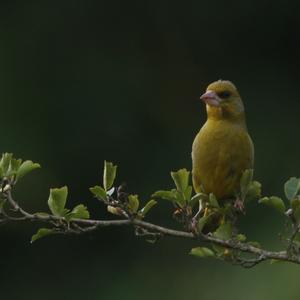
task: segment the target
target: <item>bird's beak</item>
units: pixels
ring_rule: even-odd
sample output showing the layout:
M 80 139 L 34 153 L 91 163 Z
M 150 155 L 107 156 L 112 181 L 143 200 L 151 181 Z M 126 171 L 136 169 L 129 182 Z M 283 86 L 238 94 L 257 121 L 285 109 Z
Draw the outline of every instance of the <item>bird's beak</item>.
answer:
M 208 90 L 199 98 L 202 100 L 208 105 L 217 107 L 220 106 L 220 102 L 221 100 L 217 94 L 213 91 Z

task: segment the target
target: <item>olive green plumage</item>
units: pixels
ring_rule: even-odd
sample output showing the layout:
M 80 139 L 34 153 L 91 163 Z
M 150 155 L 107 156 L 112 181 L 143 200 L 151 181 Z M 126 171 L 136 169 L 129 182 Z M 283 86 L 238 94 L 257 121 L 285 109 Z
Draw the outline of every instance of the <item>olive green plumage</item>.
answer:
M 231 82 L 219 80 L 209 85 L 205 94 L 200 97 L 206 103 L 207 115 L 207 120 L 195 138 L 192 149 L 193 173 L 193 184 L 196 192 L 213 193 L 219 199 L 234 197 L 238 194 L 240 178 L 243 171 L 253 167 L 254 155 L 254 150 L 252 141 L 247 131 L 243 102 L 236 88 Z

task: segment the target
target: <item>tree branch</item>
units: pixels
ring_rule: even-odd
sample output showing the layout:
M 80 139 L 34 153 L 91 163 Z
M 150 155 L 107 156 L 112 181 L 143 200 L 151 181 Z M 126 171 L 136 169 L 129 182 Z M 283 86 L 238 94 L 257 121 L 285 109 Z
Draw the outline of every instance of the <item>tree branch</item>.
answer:
M 131 218 L 119 220 L 104 220 L 82 219 L 71 219 L 68 223 L 64 217 L 60 217 L 50 214 L 33 214 L 26 211 L 13 199 L 10 186 L 6 191 L 1 193 L 4 198 L 19 217 L 9 215 L 2 209 L 1 213 L 2 217 L 2 221 L 14 222 L 27 220 L 28 221 L 39 222 L 54 225 L 57 233 L 70 234 L 80 234 L 94 231 L 102 227 L 131 225 L 130 226 L 135 226 L 137 235 L 151 237 L 155 239 L 162 236 L 170 236 L 197 240 L 201 242 L 211 243 L 210 244 L 224 247 L 228 251 L 236 251 L 235 254 L 230 257 L 229 261 L 247 268 L 252 267 L 263 261 L 272 260 L 285 261 L 300 264 L 300 256 L 290 252 L 290 245 L 286 251 L 269 251 L 256 247 L 245 242 L 240 242 L 234 239 L 224 240 L 216 237 L 211 234 L 197 234 L 193 232 L 175 230 L 147 222 L 137 218 Z M 240 256 L 239 253 L 245 253 L 254 255 L 254 258 L 245 258 Z M 294 239 L 295 232 L 292 237 Z M 229 260 L 225 258 L 224 260 Z

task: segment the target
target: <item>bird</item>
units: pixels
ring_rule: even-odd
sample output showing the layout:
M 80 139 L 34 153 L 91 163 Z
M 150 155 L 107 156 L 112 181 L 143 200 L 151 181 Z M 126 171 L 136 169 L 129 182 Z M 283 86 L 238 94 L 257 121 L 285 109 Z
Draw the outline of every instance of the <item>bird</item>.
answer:
M 227 80 L 218 80 L 208 85 L 206 92 L 199 98 L 206 104 L 207 120 L 198 133 L 195 138 L 192 147 L 192 179 L 195 192 L 208 194 L 213 193 L 218 200 L 235 198 L 237 200 L 239 195 L 240 179 L 243 172 L 247 169 L 252 169 L 254 162 L 254 148 L 252 140 L 248 132 L 246 123 L 244 105 L 236 86 L 231 82 Z

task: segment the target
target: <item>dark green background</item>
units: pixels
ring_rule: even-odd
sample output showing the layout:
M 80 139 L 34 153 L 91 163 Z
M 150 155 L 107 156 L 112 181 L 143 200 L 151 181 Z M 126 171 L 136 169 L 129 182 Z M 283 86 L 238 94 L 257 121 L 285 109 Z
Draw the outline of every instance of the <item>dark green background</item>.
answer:
M 31 211 L 45 211 L 49 188 L 68 185 L 70 190 L 69 208 L 79 202 L 87 204 L 94 218 L 109 218 L 104 208 L 91 197 L 88 188 L 100 182 L 103 160 L 107 159 L 119 165 L 118 183 L 127 182 L 129 191 L 139 193 L 145 202 L 156 189 L 172 187 L 168 171 L 185 167 L 191 169 L 190 151 L 193 138 L 206 118 L 204 106 L 198 99 L 209 83 L 220 78 L 232 80 L 238 87 L 245 103 L 249 130 L 255 144 L 256 155 L 255 171 L 257 179 L 263 183 L 265 195 L 282 195 L 283 182 L 290 177 L 300 175 L 299 111 L 300 107 L 299 85 L 300 21 L 298 1 L 130 1 L 9 1 L 0 3 L 0 54 L 1 152 L 13 152 L 16 156 L 40 162 L 43 168 L 22 181 L 17 188 L 15 196 L 25 208 Z M 92 299 L 244 299 L 297 300 L 300 296 L 300 267 L 289 264 L 270 265 L 265 263 L 250 270 L 246 270 L 213 260 L 202 260 L 187 255 L 191 247 L 196 246 L 195 242 L 166 238 L 154 245 L 135 238 L 131 228 L 109 228 L 84 236 L 55 236 L 30 244 L 30 238 L 37 228 L 37 224 L 11 224 L 0 228 L 0 277 L 1 299 Z M 240 224 L 250 239 L 256 239 L 269 249 L 279 249 L 278 232 L 285 222 L 276 212 L 253 203 Z M 161 203 L 149 214 L 149 219 L 160 224 L 174 226 L 169 203 Z

